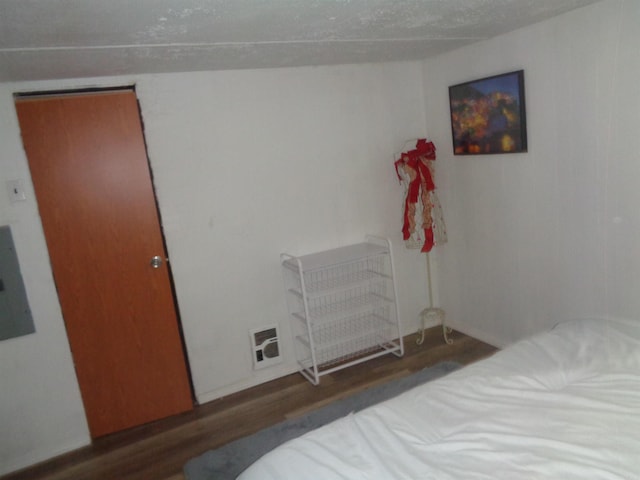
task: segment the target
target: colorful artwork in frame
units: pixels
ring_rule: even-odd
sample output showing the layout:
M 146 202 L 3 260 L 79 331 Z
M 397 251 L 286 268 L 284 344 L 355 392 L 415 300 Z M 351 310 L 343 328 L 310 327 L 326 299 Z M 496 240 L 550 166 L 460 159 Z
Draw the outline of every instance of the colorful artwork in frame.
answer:
M 512 153 L 527 152 L 527 144 L 524 81 L 524 71 L 520 70 L 460 84 L 449 87 L 449 94 L 454 155 L 462 155 Z

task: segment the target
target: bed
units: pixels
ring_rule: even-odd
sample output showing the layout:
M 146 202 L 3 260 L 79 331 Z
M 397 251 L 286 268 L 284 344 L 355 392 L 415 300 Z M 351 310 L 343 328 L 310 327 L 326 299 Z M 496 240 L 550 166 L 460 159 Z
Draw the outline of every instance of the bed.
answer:
M 640 478 L 640 321 L 617 319 L 584 319 L 560 323 L 551 330 L 515 344 L 483 360 L 355 414 L 347 416 L 280 446 L 263 457 L 240 475 L 239 480 L 428 479 L 492 479 L 630 480 Z

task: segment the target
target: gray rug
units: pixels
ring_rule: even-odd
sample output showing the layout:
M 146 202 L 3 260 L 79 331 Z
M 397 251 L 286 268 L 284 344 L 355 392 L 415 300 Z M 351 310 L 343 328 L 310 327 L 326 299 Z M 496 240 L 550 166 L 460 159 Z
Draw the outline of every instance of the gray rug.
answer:
M 184 467 L 184 473 L 187 480 L 233 480 L 250 465 L 270 450 L 285 442 L 346 415 L 360 410 L 393 397 L 416 386 L 460 368 L 459 364 L 452 362 L 442 362 L 432 367 L 424 369 L 407 377 L 395 380 L 363 391 L 330 404 L 298 418 L 287 420 L 249 436 L 242 438 L 190 460 Z

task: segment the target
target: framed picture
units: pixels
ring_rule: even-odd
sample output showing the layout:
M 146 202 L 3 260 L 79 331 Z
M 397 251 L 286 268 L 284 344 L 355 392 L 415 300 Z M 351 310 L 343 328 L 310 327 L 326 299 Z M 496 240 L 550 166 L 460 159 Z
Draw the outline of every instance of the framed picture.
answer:
M 524 78 L 524 71 L 521 70 L 463 83 L 449 87 L 449 93 L 453 146 L 454 155 L 470 155 L 527 152 Z

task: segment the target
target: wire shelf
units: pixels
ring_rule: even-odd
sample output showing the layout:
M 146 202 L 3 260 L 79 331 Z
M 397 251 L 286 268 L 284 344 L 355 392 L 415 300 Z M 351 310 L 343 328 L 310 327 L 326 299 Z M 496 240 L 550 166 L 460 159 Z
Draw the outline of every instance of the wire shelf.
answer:
M 283 254 L 281 258 L 289 311 L 292 319 L 291 326 L 294 339 L 296 356 L 302 374 L 314 384 L 318 384 L 320 376 L 382 354 L 392 353 L 401 356 L 404 351 L 400 332 L 396 300 L 396 290 L 390 244 L 388 240 L 369 236 L 366 243 L 299 257 Z

